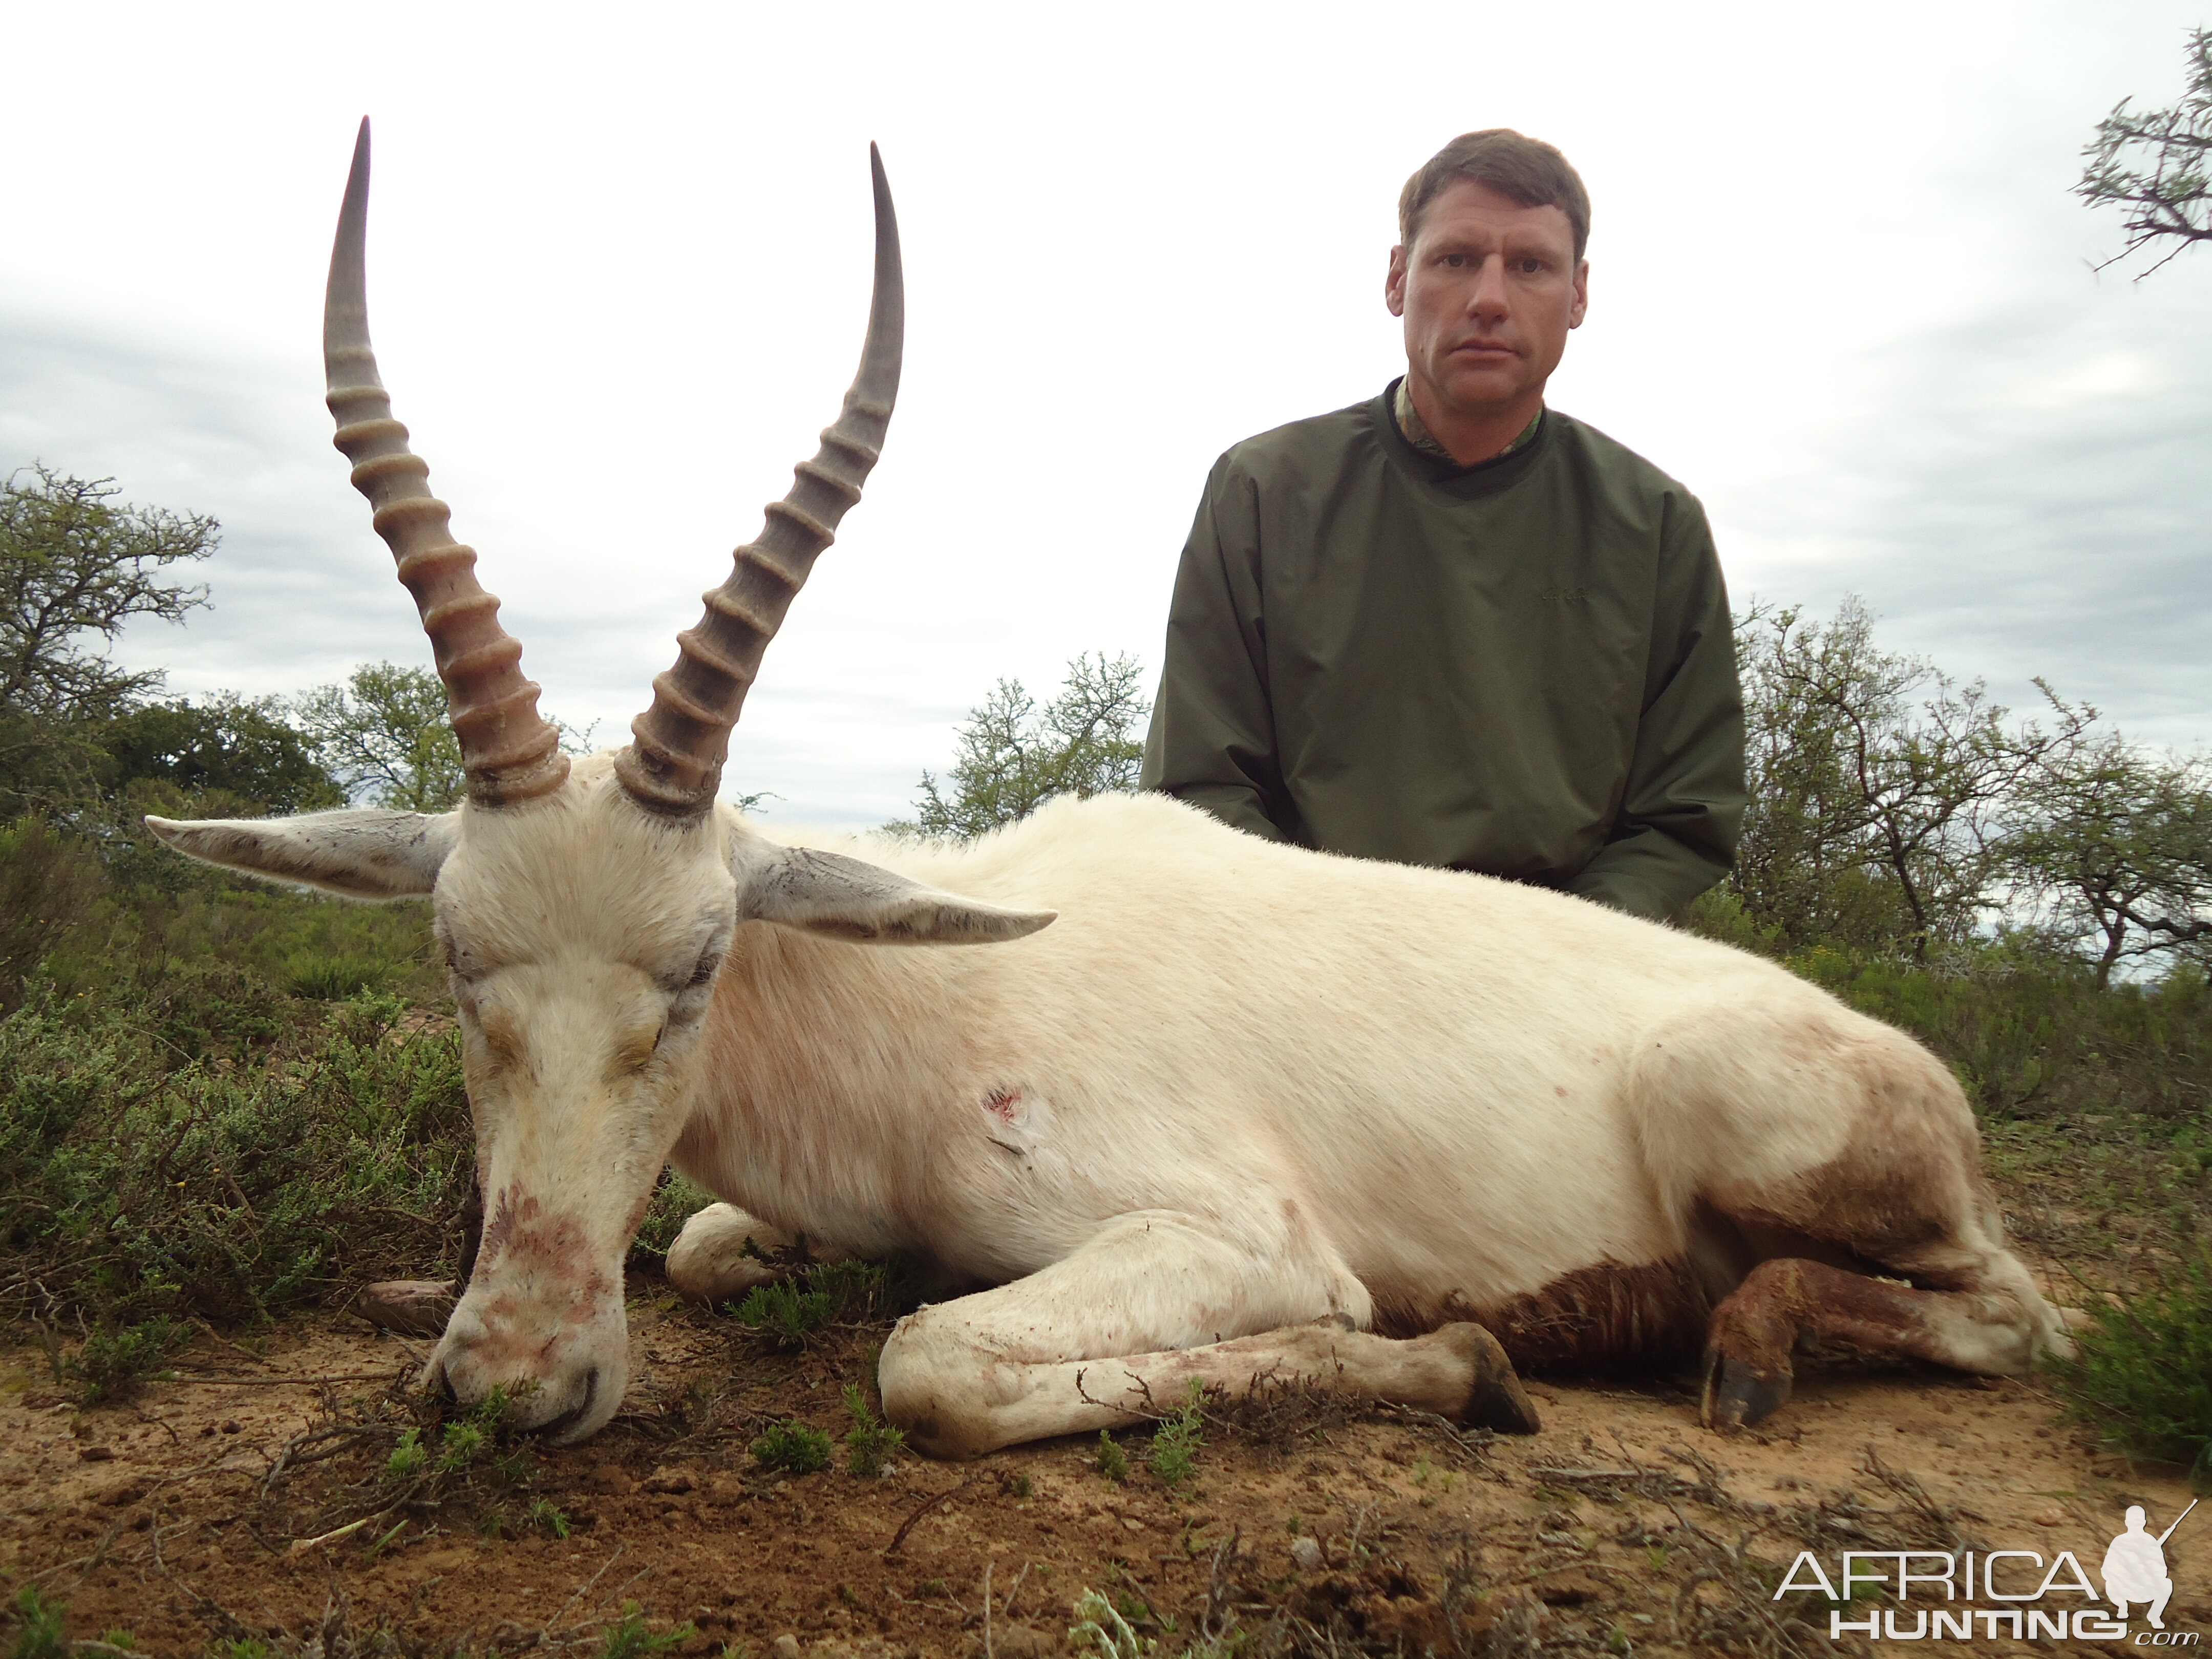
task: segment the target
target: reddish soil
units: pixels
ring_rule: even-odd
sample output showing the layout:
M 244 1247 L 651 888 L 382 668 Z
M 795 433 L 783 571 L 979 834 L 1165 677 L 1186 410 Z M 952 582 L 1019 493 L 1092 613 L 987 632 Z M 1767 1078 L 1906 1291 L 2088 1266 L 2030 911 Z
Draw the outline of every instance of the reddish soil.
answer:
M 1815 1369 L 1765 1432 L 1722 1439 L 1698 1430 L 1689 1392 L 1537 1384 L 1546 1431 L 1525 1441 L 1461 1435 L 1442 1423 L 1295 1395 L 1212 1412 L 1194 1479 L 1171 1492 L 1144 1468 L 1145 1436 L 1124 1437 L 1133 1470 L 1123 1485 L 1097 1473 L 1096 1442 L 1056 1441 L 951 1467 L 898 1454 L 884 1478 L 765 1474 L 748 1449 L 769 1422 L 792 1415 L 842 1434 L 841 1384 L 864 1376 L 882 1328 L 849 1332 L 796 1359 L 759 1354 L 725 1321 L 647 1296 L 632 1302 L 633 1380 L 623 1414 L 592 1442 L 495 1471 L 488 1462 L 395 1508 L 381 1471 L 409 1413 L 414 1346 L 343 1318 L 299 1320 L 244 1345 L 205 1339 L 131 1402 L 85 1409 L 58 1389 L 42 1349 L 0 1349 L 0 1583 L 66 1603 L 71 1638 L 127 1627 L 141 1652 L 191 1656 L 250 1635 L 276 1653 L 598 1651 L 625 1602 L 638 1603 L 653 1630 L 695 1624 L 676 1651 L 946 1659 L 987 1651 L 1001 1659 L 1065 1651 L 1073 1601 L 1087 1587 L 1111 1592 L 1170 1659 L 1205 1636 L 1243 1636 L 1249 1651 L 1473 1655 L 1583 1650 L 1649 1655 L 1846 1652 L 1819 1596 L 1770 1594 L 1798 1551 L 1810 1548 L 1832 1574 L 1843 1549 L 2071 1550 L 2094 1575 L 2129 1503 L 2144 1504 L 2158 1531 L 2188 1502 L 2179 1474 L 2103 1455 L 2036 1384 L 1846 1366 Z M 2212 1504 L 2168 1542 L 2172 1632 L 2212 1626 Z M 2027 1652 L 2002 1637 L 1915 1652 Z M 541 1500 L 567 1516 L 566 1539 L 530 1522 Z

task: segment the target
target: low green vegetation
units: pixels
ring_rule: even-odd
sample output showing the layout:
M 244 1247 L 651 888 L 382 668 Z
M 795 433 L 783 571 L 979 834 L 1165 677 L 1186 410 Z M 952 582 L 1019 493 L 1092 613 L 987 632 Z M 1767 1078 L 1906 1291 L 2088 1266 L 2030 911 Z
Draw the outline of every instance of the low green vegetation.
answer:
M 1101 1430 L 1093 1465 L 1103 1479 L 1119 1484 L 1126 1482 L 1130 1473 L 1127 1454 L 1108 1431 Z
M 842 1395 L 852 1425 L 842 1437 L 847 1449 L 847 1471 L 858 1477 L 874 1478 L 884 1474 L 890 1455 L 903 1442 L 903 1432 L 878 1419 L 868 1404 L 865 1392 L 857 1384 L 845 1384 Z
M 1202 1429 L 1205 1397 L 1204 1384 L 1195 1378 L 1190 1381 L 1182 1403 L 1157 1427 L 1146 1463 L 1152 1474 L 1172 1490 L 1191 1477 L 1195 1470 L 1197 1452 L 1203 1443 Z
M 803 1289 L 796 1280 L 782 1279 L 754 1287 L 732 1312 L 738 1323 L 779 1352 L 795 1352 L 804 1350 L 831 1317 L 832 1299 L 824 1292 Z
M 596 1659 L 647 1659 L 647 1656 L 675 1650 L 696 1635 L 696 1627 L 689 1622 L 657 1632 L 650 1631 L 639 1604 L 634 1601 L 624 1603 L 620 1621 L 607 1630 Z
M 1158 1644 L 1155 1639 L 1140 1636 L 1121 1609 L 1104 1593 L 1086 1588 L 1074 1601 L 1072 1611 L 1074 1621 L 1067 1631 L 1068 1642 L 1077 1651 L 1092 1654 L 1098 1659 L 1146 1659 Z
M 46 1601 L 36 1587 L 26 1584 L 19 1589 L 10 1606 L 18 1625 L 9 1651 L 11 1659 L 65 1659 L 70 1646 L 66 1632 L 66 1605 Z
M 137 1392 L 141 1382 L 161 1370 L 169 1355 L 187 1342 L 195 1333 L 190 1324 L 161 1315 L 139 1324 L 118 1328 L 103 1325 L 89 1330 L 76 1352 L 64 1361 L 61 1367 L 64 1376 L 82 1382 L 81 1400 L 88 1406 L 126 1399 Z
M 191 959 L 166 963 L 143 1000 L 133 984 L 60 996 L 48 991 L 0 1022 L 0 1239 L 10 1271 L 1 1291 L 15 1315 L 84 1324 L 96 1332 L 74 1362 L 93 1394 L 112 1394 L 153 1367 L 187 1319 L 263 1320 L 297 1306 L 325 1304 L 371 1279 L 448 1272 L 460 1239 L 449 1226 L 472 1176 L 472 1156 L 457 1037 L 450 1028 L 410 1021 L 405 1004 L 378 993 L 328 1004 L 302 1002 L 242 974 L 229 976 Z M 201 1013 L 189 1043 L 167 1033 Z
M 892 1311 L 892 1299 L 898 1291 L 884 1265 L 853 1261 L 800 1265 L 788 1276 L 754 1288 L 731 1311 L 739 1325 L 776 1352 L 798 1352 L 806 1349 L 831 1325 L 869 1320 Z
M 2212 1497 L 2212 1247 L 2200 1241 L 2192 1250 L 2153 1269 L 2148 1283 L 2137 1283 L 2124 1293 L 2088 1303 L 2089 1324 L 2074 1333 L 2077 1356 L 2057 1369 L 2057 1383 L 2074 1415 L 2097 1428 L 2117 1444 L 2139 1455 L 2190 1466 L 2197 1492 Z
M 751 1455 L 766 1469 L 796 1475 L 811 1474 L 828 1468 L 832 1460 L 832 1442 L 828 1433 L 794 1419 L 773 1425 L 750 1444 Z

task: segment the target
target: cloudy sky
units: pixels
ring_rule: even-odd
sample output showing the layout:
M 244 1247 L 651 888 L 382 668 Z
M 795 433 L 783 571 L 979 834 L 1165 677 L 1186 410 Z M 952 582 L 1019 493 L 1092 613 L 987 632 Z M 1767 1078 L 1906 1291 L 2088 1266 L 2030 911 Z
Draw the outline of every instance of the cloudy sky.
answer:
M 1593 192 L 1592 306 L 1551 397 L 1674 472 L 1707 502 L 1735 592 L 1829 609 L 1856 592 L 1881 616 L 1880 637 L 2027 704 L 2038 674 L 2153 743 L 2211 742 L 2212 253 L 2196 252 L 2143 282 L 2092 266 L 2120 247 L 2117 222 L 2068 195 L 2094 122 L 2123 96 L 2172 103 L 2205 1 L 1853 6 L 474 6 L 15 8 L 0 136 L 13 187 L 0 258 L 0 470 L 37 460 L 223 523 L 209 613 L 125 638 L 132 665 L 167 665 L 173 690 L 292 693 L 380 658 L 427 663 L 427 648 L 328 435 L 317 351 L 322 275 L 356 121 L 376 120 L 370 307 L 386 380 L 555 714 L 617 742 L 709 586 L 836 410 L 860 344 L 868 269 L 867 141 L 881 143 L 905 231 L 910 319 L 906 374 L 886 458 L 774 647 L 734 743 L 729 787 L 775 791 L 772 817 L 864 824 L 897 813 L 997 677 L 1048 689 L 1079 651 L 1131 652 L 1154 673 L 1175 562 L 1211 460 L 1243 435 L 1373 395 L 1404 362 L 1380 293 L 1399 183 L 1455 132 L 1505 124 L 1559 143 Z

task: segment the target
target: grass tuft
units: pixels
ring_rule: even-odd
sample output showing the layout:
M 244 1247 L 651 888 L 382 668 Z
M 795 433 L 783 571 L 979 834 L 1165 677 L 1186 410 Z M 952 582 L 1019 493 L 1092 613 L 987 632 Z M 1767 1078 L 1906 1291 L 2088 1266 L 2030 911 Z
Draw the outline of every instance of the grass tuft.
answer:
M 832 1300 L 825 1292 L 799 1290 L 792 1280 L 779 1280 L 755 1287 L 733 1311 L 737 1322 L 780 1352 L 802 1352 L 832 1316 Z
M 773 1425 L 750 1444 L 751 1455 L 765 1468 L 797 1475 L 811 1474 L 830 1468 L 833 1444 L 827 1432 L 793 1419 Z
M 46 1601 L 34 1585 L 21 1586 L 13 1601 L 12 1608 L 20 1622 L 9 1659 L 64 1659 L 71 1648 L 66 1632 L 66 1605 Z
M 1129 1473 L 1129 1464 L 1125 1452 L 1107 1431 L 1102 1430 L 1100 1433 L 1095 1466 L 1102 1478 L 1118 1483 L 1126 1482 Z
M 1140 1636 L 1105 1594 L 1087 1588 L 1076 1600 L 1071 1610 L 1075 1621 L 1068 1629 L 1068 1641 L 1077 1650 L 1097 1653 L 1098 1659 L 1146 1659 L 1156 1646 L 1156 1641 Z
M 1188 1383 L 1183 1404 L 1163 1421 L 1155 1434 L 1147 1462 L 1152 1474 L 1172 1490 L 1194 1473 L 1197 1451 L 1203 1443 L 1202 1429 L 1205 1389 L 1202 1382 L 1194 1377 Z
M 844 1402 L 853 1425 L 843 1437 L 847 1450 L 847 1472 L 866 1479 L 884 1474 L 890 1455 L 903 1443 L 903 1432 L 878 1419 L 867 1404 L 865 1394 L 858 1385 L 848 1383 L 843 1389 Z
M 642 1659 L 680 1646 L 696 1634 L 695 1626 L 688 1622 L 656 1634 L 648 1631 L 641 1607 L 636 1601 L 624 1602 L 621 1621 L 608 1628 L 596 1659 Z

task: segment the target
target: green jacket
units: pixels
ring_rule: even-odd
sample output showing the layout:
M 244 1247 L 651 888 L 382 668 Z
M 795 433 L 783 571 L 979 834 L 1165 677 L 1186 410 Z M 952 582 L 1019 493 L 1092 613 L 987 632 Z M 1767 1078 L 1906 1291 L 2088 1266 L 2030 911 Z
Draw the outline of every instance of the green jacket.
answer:
M 1683 487 L 1592 427 L 1548 411 L 1531 441 L 1500 459 L 1462 470 L 1413 449 L 1396 427 L 1388 389 L 1379 398 L 1248 439 L 1223 455 L 1209 478 L 1176 581 L 1142 781 L 1259 836 L 1363 857 L 1475 871 L 1561 889 L 1652 919 L 1672 919 L 1729 869 L 1745 804 L 1742 711 L 1726 590 L 1702 507 Z

